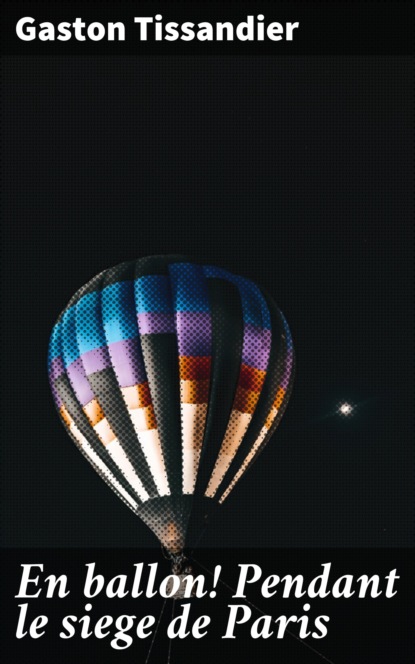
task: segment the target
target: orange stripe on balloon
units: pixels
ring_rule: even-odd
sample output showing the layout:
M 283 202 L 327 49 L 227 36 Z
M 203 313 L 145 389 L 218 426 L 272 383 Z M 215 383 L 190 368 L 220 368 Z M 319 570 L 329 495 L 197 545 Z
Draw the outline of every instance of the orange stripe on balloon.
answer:
M 181 380 L 180 382 L 181 402 L 191 404 L 203 404 L 208 402 L 209 390 L 209 380 Z
M 233 409 L 243 413 L 253 414 L 259 398 L 259 393 L 251 390 L 247 390 L 240 386 L 238 386 L 234 400 Z
M 239 385 L 243 388 L 247 390 L 251 390 L 256 392 L 260 392 L 263 386 L 264 381 L 266 376 L 266 371 L 254 368 L 242 363 L 239 380 Z
M 285 394 L 285 389 L 281 387 L 279 387 L 274 401 L 273 406 L 274 407 L 278 409 L 280 408 L 283 402 Z
M 82 408 L 85 414 L 93 427 L 98 423 L 106 417 L 98 401 L 94 398 L 87 404 Z
M 148 381 L 134 386 L 124 387 L 120 389 L 124 397 L 126 404 L 129 409 L 135 409 L 145 407 L 151 405 L 151 396 L 149 388 Z
M 179 356 L 179 366 L 180 378 L 183 380 L 206 380 L 210 378 L 211 362 L 211 357 L 197 356 L 192 357 L 188 356 Z
M 62 405 L 59 410 L 60 415 L 64 423 L 69 427 L 73 424 L 73 420 L 66 408 L 65 405 Z

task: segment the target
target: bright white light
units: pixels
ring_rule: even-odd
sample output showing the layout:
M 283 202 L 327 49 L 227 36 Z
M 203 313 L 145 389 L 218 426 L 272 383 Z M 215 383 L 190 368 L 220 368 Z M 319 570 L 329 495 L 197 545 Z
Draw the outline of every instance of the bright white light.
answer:
M 344 403 L 340 405 L 339 410 L 341 414 L 346 416 L 351 414 L 353 409 L 352 405 L 348 403 Z

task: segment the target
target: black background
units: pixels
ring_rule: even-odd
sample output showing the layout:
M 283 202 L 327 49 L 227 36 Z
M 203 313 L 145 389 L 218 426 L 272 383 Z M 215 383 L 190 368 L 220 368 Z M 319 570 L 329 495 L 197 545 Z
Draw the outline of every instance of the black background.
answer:
M 154 537 L 113 495 L 76 452 L 54 412 L 45 370 L 48 338 L 56 318 L 75 290 L 99 271 L 123 261 L 150 254 L 183 253 L 254 279 L 274 295 L 292 329 L 297 357 L 297 377 L 290 406 L 266 452 L 230 498 L 203 540 L 204 547 L 270 548 L 270 555 L 288 560 L 293 553 L 283 547 L 304 547 L 304 565 L 312 547 L 321 547 L 320 563 L 330 559 L 329 547 L 337 547 L 346 562 L 348 547 L 372 547 L 369 557 L 374 572 L 381 548 L 413 545 L 413 320 L 412 315 L 413 217 L 412 60 L 403 47 L 395 54 L 375 33 L 367 33 L 366 52 L 332 49 L 323 36 L 331 34 L 319 7 L 322 29 L 317 51 L 293 55 L 234 54 L 184 55 L 60 54 L 40 55 L 14 45 L 2 59 L 3 107 L 3 292 L 2 303 L 3 545 L 9 547 L 5 564 L 27 561 L 38 547 L 83 547 L 88 563 L 92 547 L 108 547 L 106 561 L 122 547 L 154 547 Z M 368 641 L 366 659 L 344 658 L 345 630 L 330 646 L 334 661 L 409 662 L 413 654 L 405 628 L 391 630 L 390 651 L 379 641 L 374 617 L 372 631 L 366 626 L 356 641 Z M 406 3 L 394 3 L 393 26 L 407 25 Z M 356 405 L 353 418 L 342 418 L 335 412 L 343 399 Z M 389 549 L 388 569 L 406 562 L 405 553 Z M 300 651 L 286 654 L 286 662 L 319 661 Z M 13 655 L 10 649 L 6 662 L 50 661 Z M 274 652 L 274 644 L 256 644 L 259 653 Z M 375 12 L 385 3 L 361 3 Z M 57 643 L 52 657 L 62 656 Z M 89 663 L 91 651 L 80 650 Z M 397 617 L 405 607 L 403 595 Z

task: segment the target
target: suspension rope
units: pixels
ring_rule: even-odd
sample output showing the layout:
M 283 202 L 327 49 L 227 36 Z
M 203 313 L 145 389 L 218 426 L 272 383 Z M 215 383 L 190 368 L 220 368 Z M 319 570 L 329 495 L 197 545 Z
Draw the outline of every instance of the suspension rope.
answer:
M 200 542 L 206 531 L 209 524 L 208 524 L 207 520 L 206 520 L 203 527 L 200 532 L 200 533 L 193 546 L 189 554 L 191 556 L 193 555 L 193 551 L 198 548 L 198 546 Z
M 169 646 L 168 653 L 167 664 L 170 664 L 171 658 L 172 640 L 170 637 L 169 642 Z M 176 600 L 172 599 L 172 605 L 171 622 L 173 621 L 174 615 L 175 605 L 175 601 Z
M 148 664 L 152 650 L 156 637 L 161 621 L 162 615 L 163 615 L 167 599 L 168 598 L 165 598 L 160 612 L 157 625 L 150 645 L 145 662 L 145 664 Z

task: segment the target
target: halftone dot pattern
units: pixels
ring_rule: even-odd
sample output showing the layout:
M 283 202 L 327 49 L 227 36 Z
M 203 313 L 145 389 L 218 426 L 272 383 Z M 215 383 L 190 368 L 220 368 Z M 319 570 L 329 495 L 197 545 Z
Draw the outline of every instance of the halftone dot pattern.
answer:
M 222 503 L 268 441 L 285 409 L 292 386 L 294 362 L 292 341 L 287 323 L 273 301 L 253 282 L 218 268 L 197 264 L 179 256 L 157 256 L 122 264 L 98 274 L 76 293 L 60 316 L 52 332 L 49 350 L 49 378 L 56 405 L 63 423 L 83 454 L 112 489 L 152 530 L 166 549 L 174 554 L 185 547 L 193 497 L 197 495 Z M 237 302 L 233 318 L 229 318 L 228 286 Z M 211 424 L 219 412 L 221 421 Z
M 3 57 L 5 241 L 4 264 L 5 343 L 3 404 L 6 411 L 3 485 L 6 501 L 3 517 L 3 540 L 7 546 L 83 546 L 88 542 L 103 546 L 148 546 L 152 536 L 105 490 L 70 446 L 59 442 L 59 421 L 50 412 L 49 386 L 44 371 L 45 342 L 58 312 L 80 285 L 103 268 L 140 256 L 179 251 L 254 279 L 275 296 L 290 323 L 301 368 L 289 416 L 262 458 L 226 501 L 215 527 L 207 531 L 209 545 L 257 546 L 407 546 L 413 542 L 413 458 L 412 449 L 413 380 L 407 359 L 413 348 L 413 332 L 410 318 L 413 196 L 411 127 L 413 59 L 399 56 L 288 56 L 156 57 L 143 54 L 138 57 L 64 56 Z M 342 399 L 359 405 L 353 417 L 329 416 Z M 30 388 L 23 415 L 21 394 Z

